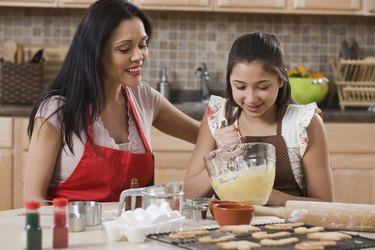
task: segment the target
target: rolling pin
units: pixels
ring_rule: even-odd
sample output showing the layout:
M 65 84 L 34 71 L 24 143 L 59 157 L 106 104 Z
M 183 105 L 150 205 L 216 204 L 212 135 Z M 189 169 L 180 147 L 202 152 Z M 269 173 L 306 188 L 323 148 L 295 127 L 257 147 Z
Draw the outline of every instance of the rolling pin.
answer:
M 291 200 L 286 202 L 285 207 L 275 207 L 255 206 L 255 215 L 272 216 L 276 216 L 290 222 L 302 222 L 307 225 L 316 226 L 321 226 L 326 229 L 335 230 L 345 230 L 354 231 L 375 232 L 375 205 L 367 204 L 338 203 L 330 202 L 295 201 L 294 201 Z

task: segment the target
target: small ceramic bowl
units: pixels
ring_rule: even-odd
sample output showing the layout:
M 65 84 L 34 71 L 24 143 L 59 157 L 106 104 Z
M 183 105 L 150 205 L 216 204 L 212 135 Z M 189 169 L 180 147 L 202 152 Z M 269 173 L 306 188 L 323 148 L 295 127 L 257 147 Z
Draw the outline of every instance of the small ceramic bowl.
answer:
M 214 214 L 213 207 L 215 204 L 238 204 L 240 203 L 235 201 L 219 200 L 210 200 L 208 204 L 209 210 L 211 215 L 215 218 Z
M 215 219 L 217 223 L 221 226 L 228 225 L 240 225 L 244 224 L 249 225 L 253 217 L 255 208 L 253 207 L 254 206 L 241 204 L 240 203 L 238 204 L 217 204 L 213 206 L 213 210 L 215 215 Z

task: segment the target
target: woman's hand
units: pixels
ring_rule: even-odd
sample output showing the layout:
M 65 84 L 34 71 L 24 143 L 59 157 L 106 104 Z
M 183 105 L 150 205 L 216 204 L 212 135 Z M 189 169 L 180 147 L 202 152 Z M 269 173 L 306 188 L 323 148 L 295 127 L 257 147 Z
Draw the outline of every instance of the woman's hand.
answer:
M 241 143 L 239 131 L 239 127 L 234 124 L 233 125 L 221 128 L 222 129 L 217 130 L 217 131 L 214 136 L 218 148 L 225 147 L 223 146 Z

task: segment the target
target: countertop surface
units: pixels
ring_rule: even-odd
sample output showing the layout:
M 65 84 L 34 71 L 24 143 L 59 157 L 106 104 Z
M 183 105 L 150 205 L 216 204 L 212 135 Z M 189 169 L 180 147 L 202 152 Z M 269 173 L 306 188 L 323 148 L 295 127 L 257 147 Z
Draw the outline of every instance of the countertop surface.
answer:
M 141 249 L 165 250 L 176 249 L 182 249 L 176 246 L 151 239 L 146 238 L 145 242 L 138 244 L 132 244 L 125 240 L 119 241 L 109 241 L 104 225 L 86 227 L 85 231 L 79 232 L 69 232 L 69 249 L 89 249 L 93 250 L 100 249 L 130 249 L 134 250 Z M 0 211 L 0 249 L 22 249 L 23 243 L 23 237 L 25 222 L 24 209 L 13 209 L 15 210 Z M 52 249 L 52 219 L 53 206 L 44 206 L 40 208 L 40 222 L 42 230 L 42 243 L 43 249 Z M 217 227 L 216 221 L 210 219 L 196 221 L 187 220 L 181 225 L 181 230 L 207 229 Z M 117 203 L 103 203 L 102 222 L 112 220 L 116 217 L 117 211 Z M 259 217 L 255 216 L 251 224 L 253 225 L 268 224 L 264 222 L 277 217 Z M 374 233 L 359 233 L 357 234 L 371 239 L 374 237 Z M 372 250 L 375 248 L 367 248 Z M 256 219 L 261 219 L 255 222 Z M 209 223 L 206 221 L 212 221 Z
M 369 112 L 364 108 L 362 109 L 350 109 L 343 111 L 336 109 L 322 109 L 323 113 L 323 118 L 325 122 L 358 122 L 371 123 L 375 122 L 375 112 Z M 201 120 L 204 114 L 207 104 L 195 102 L 189 102 L 183 103 L 174 104 L 176 107 L 186 114 L 197 120 Z M 32 105 L 10 105 L 0 104 L 0 116 L 21 116 L 28 117 L 31 113 L 32 109 Z

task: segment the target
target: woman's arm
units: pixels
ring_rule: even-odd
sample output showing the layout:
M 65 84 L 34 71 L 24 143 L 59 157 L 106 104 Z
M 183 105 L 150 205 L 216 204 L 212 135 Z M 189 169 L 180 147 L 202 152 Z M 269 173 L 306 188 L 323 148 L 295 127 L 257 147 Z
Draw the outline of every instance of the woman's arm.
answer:
M 36 118 L 30 142 L 29 150 L 27 156 L 25 173 L 24 174 L 24 199 L 36 198 L 43 199 L 47 199 L 47 190 L 51 179 L 58 154 L 62 144 L 60 133 L 57 128 L 50 123 L 41 118 Z
M 267 205 L 285 205 L 287 200 L 297 200 L 320 201 L 324 201 L 329 202 L 334 201 L 334 195 L 332 174 L 330 164 L 326 132 L 322 119 L 316 114 L 315 114 L 312 119 L 310 124 L 307 129 L 308 137 L 309 139 L 307 148 L 302 160 L 303 171 L 304 173 L 307 190 L 307 197 L 302 197 L 289 195 L 276 190 L 273 190 L 269 199 Z
M 160 111 L 153 123 L 153 127 L 154 126 L 161 131 L 169 135 L 173 136 L 189 142 L 195 144 L 198 136 L 199 128 L 199 122 L 190 117 L 179 110 L 170 103 L 167 99 L 163 98 Z
M 199 131 L 198 139 L 187 169 L 187 171 L 184 180 L 184 194 L 185 198 L 210 197 L 214 194 L 210 181 L 208 173 L 205 166 L 204 160 L 204 156 L 211 151 L 215 149 L 215 141 L 208 127 L 207 118 L 207 111 L 206 109 Z

